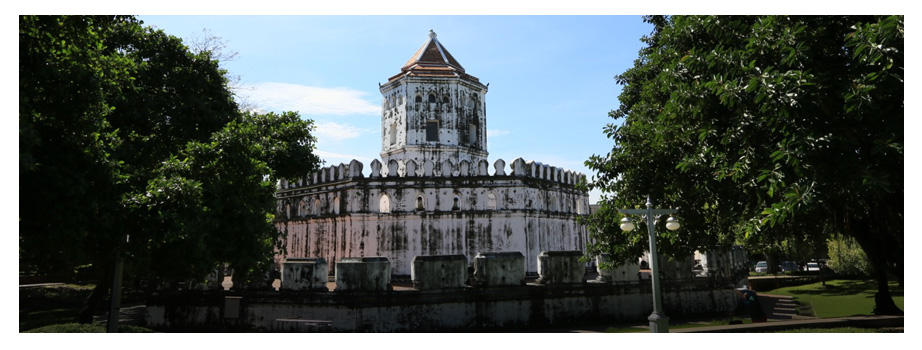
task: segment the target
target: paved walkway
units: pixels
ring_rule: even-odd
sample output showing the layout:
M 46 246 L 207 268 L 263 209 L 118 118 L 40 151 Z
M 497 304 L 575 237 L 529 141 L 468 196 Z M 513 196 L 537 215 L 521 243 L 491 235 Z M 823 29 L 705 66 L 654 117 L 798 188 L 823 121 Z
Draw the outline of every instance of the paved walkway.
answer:
M 146 323 L 145 316 L 146 318 L 146 306 L 142 303 L 137 303 L 135 304 L 121 305 L 118 325 L 123 325 L 144 326 Z M 107 325 L 108 319 L 108 308 L 106 311 L 94 316 L 94 322 L 104 326 Z

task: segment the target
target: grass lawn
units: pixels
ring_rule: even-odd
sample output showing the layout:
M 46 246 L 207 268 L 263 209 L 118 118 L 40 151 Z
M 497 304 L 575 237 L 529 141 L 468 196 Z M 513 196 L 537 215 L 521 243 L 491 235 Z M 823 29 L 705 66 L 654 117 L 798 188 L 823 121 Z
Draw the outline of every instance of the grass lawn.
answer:
M 902 328 L 869 328 L 847 327 L 837 327 L 835 328 L 803 328 L 786 330 L 773 332 L 774 333 L 903 333 Z
M 22 332 L 45 326 L 71 322 L 75 322 L 80 311 L 80 307 L 74 307 L 70 308 L 51 309 L 39 310 L 20 310 L 19 331 Z
M 875 282 L 870 280 L 827 280 L 825 288 L 821 283 L 817 283 L 781 288 L 763 292 L 768 294 L 793 296 L 798 304 L 807 306 L 812 305 L 818 317 L 827 318 L 860 315 L 872 315 L 874 306 L 874 295 L 877 291 Z M 849 327 L 838 327 L 836 328 L 808 328 L 780 331 L 775 333 L 883 333 L 902 332 L 902 329 L 896 329 L 888 328 L 876 329 Z M 670 325 L 670 329 L 724 325 L 728 324 L 728 319 L 714 319 L 709 322 L 703 321 L 684 322 L 678 320 Z M 903 290 L 893 281 L 890 285 L 890 291 L 895 303 L 900 309 L 904 308 Z M 648 332 L 648 330 L 625 326 L 609 328 L 606 332 L 618 333 L 631 332 Z M 751 323 L 750 319 L 743 319 L 744 323 Z
M 47 286 L 19 287 L 19 332 L 52 332 L 56 333 L 89 332 L 104 332 L 106 328 L 98 324 L 83 325 L 75 323 L 85 300 L 93 290 L 95 284 L 60 284 Z M 119 332 L 150 332 L 148 329 L 126 325 L 119 325 Z M 139 300 L 136 292 L 124 292 L 122 302 Z M 97 311 L 96 315 L 104 315 L 108 309 L 108 301 L 104 300 Z
M 88 284 L 77 285 L 73 284 L 22 288 L 19 289 L 19 331 L 21 332 L 39 327 L 62 323 L 75 322 L 85 299 L 96 285 Z
M 872 315 L 874 307 L 874 295 L 877 290 L 875 282 L 870 280 L 833 280 L 827 281 L 825 287 L 820 283 L 781 288 L 765 292 L 766 294 L 785 295 L 793 296 L 796 302 L 802 306 L 808 306 L 812 305 L 817 317 L 826 318 L 859 315 Z M 903 291 L 896 282 L 890 282 L 890 291 L 894 302 L 900 309 L 904 309 Z

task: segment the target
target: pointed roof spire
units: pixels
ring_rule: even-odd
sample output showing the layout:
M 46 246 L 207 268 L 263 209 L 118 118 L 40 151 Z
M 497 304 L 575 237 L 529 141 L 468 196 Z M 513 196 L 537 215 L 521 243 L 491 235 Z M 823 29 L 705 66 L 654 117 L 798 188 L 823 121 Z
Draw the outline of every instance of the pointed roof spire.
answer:
M 455 60 L 444 46 L 438 41 L 436 32 L 430 29 L 429 34 L 429 39 L 414 54 L 401 69 L 405 71 L 412 69 L 417 65 L 421 65 L 433 67 L 442 67 L 449 66 L 461 72 L 465 71 L 460 63 Z
M 477 78 L 466 74 L 464 69 L 460 64 L 437 39 L 437 35 L 434 30 L 430 29 L 427 40 L 411 57 L 401 68 L 401 73 L 388 80 L 391 81 L 401 76 L 407 75 L 426 76 L 459 77 L 464 77 L 479 82 Z

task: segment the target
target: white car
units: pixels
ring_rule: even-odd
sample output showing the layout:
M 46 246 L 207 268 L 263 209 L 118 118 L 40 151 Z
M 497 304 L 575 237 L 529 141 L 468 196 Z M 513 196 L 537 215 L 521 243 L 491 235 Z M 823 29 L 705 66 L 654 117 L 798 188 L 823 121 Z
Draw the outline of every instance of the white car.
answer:
M 768 271 L 768 266 L 766 261 L 758 261 L 755 267 L 755 272 L 758 273 L 767 273 Z
M 816 272 L 820 271 L 820 267 L 818 263 L 814 262 L 808 262 L 806 266 L 806 271 L 811 272 Z

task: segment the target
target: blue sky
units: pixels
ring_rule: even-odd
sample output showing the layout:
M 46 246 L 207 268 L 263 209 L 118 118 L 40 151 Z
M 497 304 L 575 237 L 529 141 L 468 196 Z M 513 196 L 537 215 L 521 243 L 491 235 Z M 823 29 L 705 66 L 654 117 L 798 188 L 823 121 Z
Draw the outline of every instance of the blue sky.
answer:
M 380 95 L 378 85 L 399 72 L 401 67 L 426 40 L 430 29 L 436 32 L 440 41 L 463 66 L 467 72 L 490 84 L 486 98 L 489 162 L 502 158 L 508 163 L 518 157 L 593 175 L 582 163 L 593 154 L 607 154 L 613 143 L 603 135 L 602 128 L 612 120 L 606 114 L 617 107 L 620 88 L 613 77 L 631 67 L 642 44 L 639 39 L 653 29 L 638 16 L 139 16 L 144 23 L 189 41 L 206 29 L 212 35 L 222 38 L 228 51 L 238 52 L 234 60 L 222 63 L 230 74 L 240 76 L 240 93 L 250 103 L 266 111 L 297 111 L 316 122 L 317 151 L 328 164 L 348 163 L 352 158 L 368 163 L 380 154 Z M 593 192 L 591 202 L 596 202 L 599 194 Z

